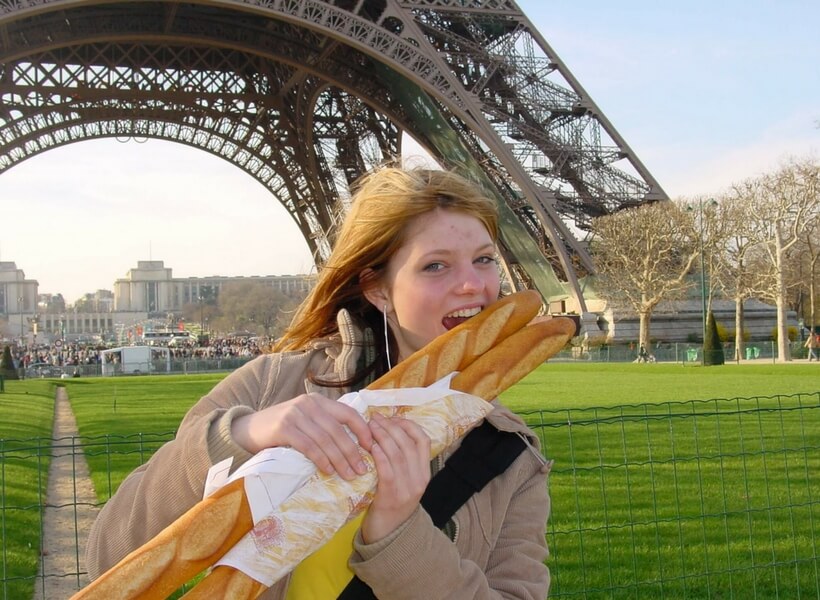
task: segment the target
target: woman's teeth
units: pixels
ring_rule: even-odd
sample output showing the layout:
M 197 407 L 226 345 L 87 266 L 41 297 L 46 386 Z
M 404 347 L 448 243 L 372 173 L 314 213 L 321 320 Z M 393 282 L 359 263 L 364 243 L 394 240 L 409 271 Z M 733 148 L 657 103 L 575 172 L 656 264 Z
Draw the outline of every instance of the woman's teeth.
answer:
M 448 314 L 442 320 L 442 324 L 447 330 L 451 329 L 482 311 L 480 307 L 475 307 L 476 308 L 458 310 Z
M 476 315 L 481 311 L 481 307 L 473 307 L 475 308 L 464 309 L 458 310 L 453 312 L 446 315 L 445 318 L 449 318 L 453 317 L 458 318 L 469 318 Z

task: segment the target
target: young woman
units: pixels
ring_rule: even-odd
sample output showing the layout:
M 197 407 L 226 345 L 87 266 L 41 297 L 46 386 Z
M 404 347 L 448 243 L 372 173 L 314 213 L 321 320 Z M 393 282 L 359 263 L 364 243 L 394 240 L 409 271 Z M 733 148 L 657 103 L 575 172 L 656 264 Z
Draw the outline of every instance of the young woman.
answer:
M 303 453 L 323 471 L 350 479 L 365 471 L 355 445 L 344 429 L 348 427 L 374 459 L 378 475 L 377 492 L 357 535 L 349 564 L 379 599 L 426 598 L 515 598 L 544 600 L 550 580 L 546 566 L 545 526 L 549 508 L 546 480 L 547 467 L 537 451 L 521 453 L 513 464 L 461 507 L 444 529 L 437 529 L 419 502 L 431 476 L 429 440 L 419 426 L 402 419 L 374 419 L 368 424 L 352 409 L 335 401 L 344 392 L 361 389 L 403 359 L 497 299 L 500 285 L 495 253 L 497 218 L 496 204 L 466 180 L 450 172 L 385 168 L 368 175 L 360 184 L 328 262 L 273 353 L 259 357 L 228 376 L 192 408 L 181 423 L 176 439 L 163 446 L 147 463 L 132 473 L 102 510 L 90 533 L 86 565 L 93 579 L 155 535 L 202 498 L 206 473 L 213 464 L 231 456 L 236 467 L 263 448 L 289 446 Z M 500 430 L 520 432 L 536 445 L 535 437 L 512 412 L 498 405 L 486 419 Z M 266 592 L 263 598 L 284 599 L 288 582 L 287 577 Z

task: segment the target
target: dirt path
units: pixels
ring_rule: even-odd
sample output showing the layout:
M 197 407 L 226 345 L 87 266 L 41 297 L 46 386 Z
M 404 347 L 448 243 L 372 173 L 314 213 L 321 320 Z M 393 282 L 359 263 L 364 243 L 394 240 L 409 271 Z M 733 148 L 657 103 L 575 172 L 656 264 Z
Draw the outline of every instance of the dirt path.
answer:
M 85 544 L 88 532 L 98 510 L 95 506 L 96 497 L 89 475 L 88 467 L 81 448 L 75 446 L 78 434 L 75 420 L 65 388 L 57 388 L 53 434 L 52 457 L 49 471 L 46 502 L 44 513 L 41 566 L 35 586 L 34 600 L 64 600 L 88 583 L 87 576 L 78 574 L 85 572 L 84 561 Z

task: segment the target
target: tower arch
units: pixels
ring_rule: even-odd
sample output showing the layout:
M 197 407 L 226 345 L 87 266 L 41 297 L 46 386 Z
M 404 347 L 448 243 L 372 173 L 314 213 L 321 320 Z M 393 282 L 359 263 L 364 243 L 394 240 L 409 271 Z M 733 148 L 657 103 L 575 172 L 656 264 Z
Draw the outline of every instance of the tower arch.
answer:
M 328 256 L 350 183 L 374 164 L 398 156 L 402 132 L 410 135 L 443 165 L 461 170 L 497 199 L 501 214 L 501 253 L 512 288 L 536 287 L 547 301 L 574 295 L 582 313 L 586 310 L 578 278 L 594 270 L 585 246 L 592 218 L 641 203 L 666 199 L 666 194 L 516 4 L 511 1 L 422 1 L 216 0 L 201 3 L 122 1 L 90 4 L 76 0 L 10 0 L 0 10 L 0 174 L 25 159 L 58 146 L 96 137 L 157 138 L 186 144 L 226 159 L 262 183 L 290 213 L 320 265 Z

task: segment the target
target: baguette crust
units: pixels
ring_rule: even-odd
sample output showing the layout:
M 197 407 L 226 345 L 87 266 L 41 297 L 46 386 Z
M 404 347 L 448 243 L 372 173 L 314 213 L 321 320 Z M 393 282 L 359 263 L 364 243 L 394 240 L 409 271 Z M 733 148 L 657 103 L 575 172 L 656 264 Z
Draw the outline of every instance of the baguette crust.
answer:
M 568 319 L 554 319 L 540 324 L 552 327 L 524 327 L 537 313 L 541 305 L 540 295 L 532 290 L 508 296 L 494 303 L 479 314 L 449 331 L 406 359 L 370 385 L 369 390 L 427 386 L 454 371 L 463 371 L 453 381 L 453 388 L 489 399 L 494 398 L 563 346 L 569 338 L 556 321 L 567 321 L 574 332 L 574 323 Z M 91 600 L 129 599 L 162 600 L 187 581 L 222 557 L 240 538 L 254 527 L 242 480 L 236 480 L 198 503 L 154 538 L 133 552 L 98 579 L 73 596 L 71 600 Z M 231 567 L 219 566 L 183 597 L 189 600 L 199 598 L 256 598 L 266 587 Z M 523 328 L 530 331 L 516 342 L 504 346 L 502 342 Z M 544 335 L 557 337 L 561 339 L 550 344 L 537 342 Z M 510 371 L 495 376 L 495 370 L 502 364 L 501 370 Z M 479 359 L 481 367 L 470 369 Z
M 370 385 L 368 389 L 385 389 L 426 386 L 455 371 L 461 371 L 498 342 L 508 337 L 523 327 L 535 317 L 541 306 L 541 296 L 533 290 L 526 290 L 500 299 L 475 316 L 435 339 L 426 346 L 413 354 Z
M 575 333 L 575 322 L 568 318 L 560 317 L 536 323 L 523 328 L 502 341 L 455 376 L 451 381 L 451 388 L 490 400 L 496 398 L 499 394 L 519 381 L 547 359 L 562 349 Z
M 194 506 L 151 540 L 127 556 L 113 568 L 72 597 L 72 599 L 103 600 L 138 598 L 148 600 L 163 600 L 184 583 L 214 563 L 241 539 L 243 535 L 253 527 L 253 521 L 242 480 L 237 480 L 220 488 Z

